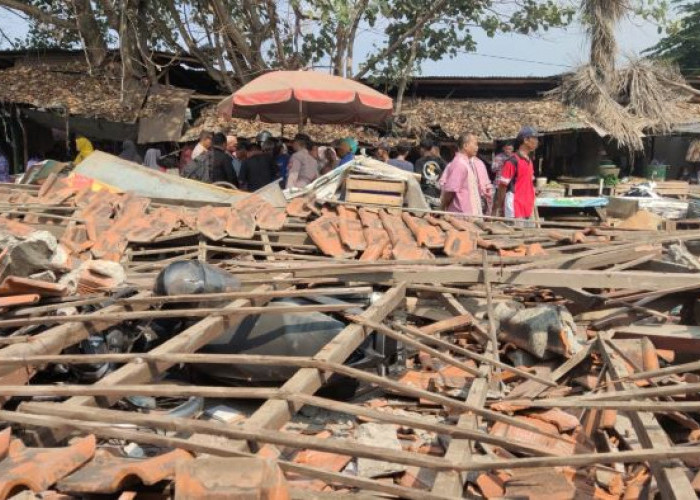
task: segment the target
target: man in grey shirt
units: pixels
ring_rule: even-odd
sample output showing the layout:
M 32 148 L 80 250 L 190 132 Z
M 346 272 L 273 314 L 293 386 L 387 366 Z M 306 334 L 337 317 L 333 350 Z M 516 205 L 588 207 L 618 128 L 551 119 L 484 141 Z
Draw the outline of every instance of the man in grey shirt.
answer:
M 306 186 L 317 178 L 319 173 L 319 165 L 318 160 L 311 155 L 310 150 L 312 146 L 312 142 L 309 136 L 305 134 L 299 133 L 294 137 L 293 148 L 295 151 L 289 160 L 288 173 L 287 188 L 302 188 Z

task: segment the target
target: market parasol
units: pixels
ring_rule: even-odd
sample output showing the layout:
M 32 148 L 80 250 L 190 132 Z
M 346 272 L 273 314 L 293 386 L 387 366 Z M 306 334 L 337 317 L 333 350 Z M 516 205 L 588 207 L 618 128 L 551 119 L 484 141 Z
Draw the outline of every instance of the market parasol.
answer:
M 337 124 L 354 123 L 379 124 L 392 114 L 393 103 L 391 98 L 365 85 L 353 80 L 313 71 L 275 71 L 263 75 L 248 83 L 218 105 L 218 110 L 221 115 L 239 118 L 254 119 L 258 116 L 261 121 L 269 123 L 298 124 L 302 125 L 307 121 L 319 124 Z

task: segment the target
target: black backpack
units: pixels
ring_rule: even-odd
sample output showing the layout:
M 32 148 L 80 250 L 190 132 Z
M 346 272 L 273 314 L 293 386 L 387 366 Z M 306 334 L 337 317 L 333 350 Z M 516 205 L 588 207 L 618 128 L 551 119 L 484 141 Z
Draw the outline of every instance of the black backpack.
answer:
M 509 183 L 507 187 L 507 192 L 514 192 L 515 186 L 518 176 L 518 172 L 519 158 L 517 154 L 514 154 L 508 158 L 504 163 L 512 163 L 514 167 L 514 174 Z
M 206 151 L 189 162 L 184 168 L 181 177 L 207 183 L 212 183 L 212 175 L 213 153 L 210 151 Z

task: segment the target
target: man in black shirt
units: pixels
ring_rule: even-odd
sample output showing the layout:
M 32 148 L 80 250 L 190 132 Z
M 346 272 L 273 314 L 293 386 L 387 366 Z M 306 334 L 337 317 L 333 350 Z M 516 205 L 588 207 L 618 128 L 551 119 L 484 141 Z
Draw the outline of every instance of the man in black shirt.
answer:
M 444 170 L 446 165 L 445 161 L 435 152 L 436 147 L 433 141 L 429 139 L 423 139 L 420 144 L 420 150 L 421 156 L 415 163 L 414 172 L 420 174 L 423 181 L 427 178 L 430 179 L 436 174 L 438 178 Z
M 250 192 L 254 192 L 270 183 L 274 181 L 279 177 L 277 165 L 273 156 L 273 152 L 275 145 L 273 139 L 268 139 L 263 142 L 261 152 L 250 151 L 247 159 L 242 162 L 240 173 L 240 177 L 241 187 Z
M 212 183 L 221 182 L 226 182 L 238 188 L 238 179 L 235 171 L 233 167 L 232 159 L 226 150 L 226 146 L 227 140 L 225 135 L 221 133 L 217 133 L 212 137 L 211 164 L 211 177 Z

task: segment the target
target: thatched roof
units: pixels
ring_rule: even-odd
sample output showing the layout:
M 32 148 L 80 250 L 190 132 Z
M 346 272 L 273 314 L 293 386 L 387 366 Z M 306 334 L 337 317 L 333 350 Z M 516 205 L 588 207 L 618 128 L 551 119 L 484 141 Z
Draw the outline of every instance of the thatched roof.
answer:
M 230 133 L 239 137 L 252 138 L 264 130 L 271 132 L 273 136 L 291 138 L 297 133 L 298 127 L 294 125 L 286 125 L 263 123 L 259 121 L 234 118 L 223 118 L 217 114 L 216 105 L 212 105 L 203 110 L 200 116 L 191 127 L 186 130 L 179 142 L 189 142 L 198 140 L 199 134 L 203 131 Z M 336 139 L 349 136 L 357 138 L 360 142 L 371 143 L 378 141 L 379 133 L 375 130 L 363 126 L 343 125 L 319 125 L 310 123 L 305 126 L 304 132 L 310 135 L 315 141 L 323 143 L 330 143 Z
M 0 101 L 30 105 L 38 108 L 65 109 L 71 114 L 104 119 L 117 122 L 133 123 L 137 119 L 146 95 L 147 87 L 136 81 L 128 81 L 125 93 L 121 92 L 122 84 L 121 79 L 104 71 L 92 75 L 88 74 L 87 69 L 83 63 L 68 63 L 60 66 L 41 64 L 19 65 L 0 71 Z
M 461 133 L 470 131 L 478 134 L 483 142 L 513 138 L 524 124 L 533 125 L 543 132 L 556 132 L 591 128 L 593 122 L 585 112 L 565 105 L 558 101 L 541 98 L 533 99 L 463 99 L 458 100 L 426 99 L 408 100 L 405 104 L 401 116 L 395 119 L 391 129 L 384 132 L 389 136 L 382 139 L 393 143 L 402 140 L 418 141 L 423 136 L 430 135 L 438 139 L 453 140 Z M 298 131 L 296 126 L 285 126 L 283 135 L 281 126 L 231 118 L 227 119 L 217 116 L 215 106 L 205 109 L 200 118 L 181 138 L 181 142 L 195 141 L 202 130 L 231 132 L 241 137 L 255 137 L 261 130 L 268 130 L 276 136 L 292 137 Z M 339 137 L 352 136 L 365 143 L 371 144 L 380 140 L 379 132 L 370 128 L 347 126 L 308 124 L 304 130 L 316 141 L 327 143 Z M 688 104 L 690 121 L 700 121 L 700 106 Z
M 583 66 L 563 79 L 562 85 L 551 93 L 552 97 L 587 114 L 589 123 L 603 129 L 622 146 L 641 151 L 644 147 L 642 139 L 645 134 L 669 134 L 675 125 L 698 121 L 700 117 L 697 106 L 690 103 L 690 98 L 698 92 L 688 86 L 677 68 L 659 61 L 641 60 L 631 60 L 621 69 L 602 68 L 592 65 Z
M 91 75 L 84 62 L 76 61 L 59 65 L 55 64 L 21 64 L 0 71 L 0 101 L 28 105 L 32 107 L 59 110 L 67 110 L 69 114 L 101 119 L 122 123 L 134 123 L 140 118 L 149 117 L 168 112 L 175 100 L 180 99 L 189 92 L 169 87 L 158 86 L 157 92 L 152 92 L 147 96 L 149 89 L 148 84 L 135 79 L 122 80 L 119 75 L 119 68 L 110 66 L 96 70 Z

